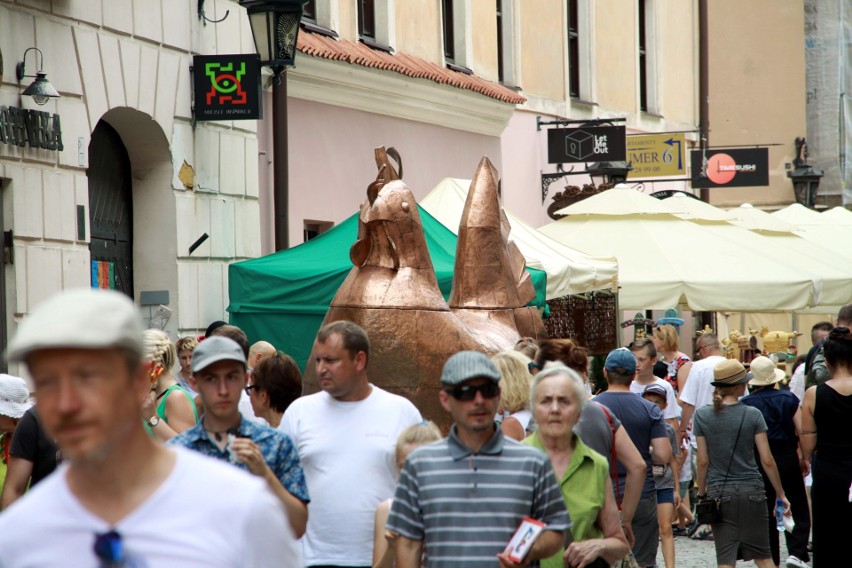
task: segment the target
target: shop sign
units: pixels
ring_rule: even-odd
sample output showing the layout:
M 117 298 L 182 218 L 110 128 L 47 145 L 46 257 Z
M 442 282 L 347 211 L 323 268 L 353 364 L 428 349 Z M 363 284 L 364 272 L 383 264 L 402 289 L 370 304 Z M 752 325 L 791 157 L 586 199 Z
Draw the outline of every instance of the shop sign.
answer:
M 675 134 L 660 134 L 628 136 L 627 141 L 627 160 L 632 164 L 632 170 L 628 173 L 628 178 L 642 178 L 668 176 L 681 176 L 685 174 L 685 136 L 681 133 Z
M 193 62 L 194 100 L 194 113 L 196 121 L 228 120 L 246 120 L 262 118 L 260 61 L 257 53 L 247 55 L 230 55 L 194 56 Z
M 701 175 L 702 169 L 702 154 L 700 150 L 693 150 L 691 154 L 692 186 L 698 188 L 733 187 L 746 187 L 769 186 L 768 148 L 748 148 L 746 149 L 719 149 L 706 151 L 707 160 L 706 177 Z
M 599 127 L 557 128 L 548 130 L 548 163 L 570 163 L 616 161 L 626 161 L 626 128 L 622 126 L 603 126 Z
M 40 149 L 62 151 L 64 147 L 62 141 L 60 115 L 42 111 L 22 109 L 14 107 L 0 106 L 0 143 Z

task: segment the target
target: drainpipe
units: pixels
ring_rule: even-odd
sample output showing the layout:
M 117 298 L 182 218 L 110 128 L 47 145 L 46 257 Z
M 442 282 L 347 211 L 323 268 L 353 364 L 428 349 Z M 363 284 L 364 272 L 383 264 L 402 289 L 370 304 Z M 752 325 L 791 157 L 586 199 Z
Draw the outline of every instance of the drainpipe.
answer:
M 702 157 L 706 156 L 709 137 L 709 51 L 708 0 L 698 0 L 699 8 L 699 117 L 700 149 Z M 700 200 L 709 203 L 709 188 L 700 188 Z

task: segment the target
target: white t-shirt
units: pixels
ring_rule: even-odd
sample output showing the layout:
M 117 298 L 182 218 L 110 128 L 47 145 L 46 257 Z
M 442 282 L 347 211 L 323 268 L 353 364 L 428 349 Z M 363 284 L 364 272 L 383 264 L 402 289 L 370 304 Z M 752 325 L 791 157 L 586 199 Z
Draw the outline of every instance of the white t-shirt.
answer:
M 92 550 L 96 536 L 113 529 L 119 532 L 127 559 L 126 568 L 200 568 L 204 567 L 253 568 L 302 566 L 300 551 L 280 502 L 269 490 L 264 481 L 230 465 L 181 448 L 172 448 L 177 455 L 175 467 L 160 487 L 135 510 L 113 527 L 84 507 L 70 491 L 66 480 L 68 463 L 61 467 L 0 516 L 0 566 L 5 568 L 81 566 L 92 567 L 101 565 Z
M 241 392 L 240 399 L 238 402 L 238 409 L 243 418 L 247 419 L 255 423 L 268 426 L 269 425 L 264 418 L 256 416 L 250 398 L 243 389 Z
M 667 406 L 663 412 L 663 419 L 668 420 L 674 418 L 679 418 L 681 411 L 674 390 L 670 384 L 666 381 L 654 376 L 654 380 L 646 385 L 640 383 L 636 380 L 633 380 L 630 385 L 630 391 L 637 394 L 642 395 L 646 387 L 651 384 L 657 384 L 663 386 L 666 391 Z
M 693 406 L 697 409 L 712 403 L 712 398 L 715 388 L 710 384 L 714 379 L 714 367 L 718 363 L 726 359 L 721 356 L 710 356 L 695 362 L 694 361 L 688 375 L 686 384 L 680 393 L 680 400 Z
M 804 396 L 806 379 L 805 374 L 805 365 L 801 364 L 797 368 L 790 381 L 789 386 L 790 391 L 799 399 L 800 407 Z
M 339 402 L 324 391 L 297 399 L 288 408 L 278 428 L 290 437 L 298 449 L 310 496 L 307 532 L 301 541 L 307 565 L 342 565 L 365 566 L 372 564 L 373 527 L 375 510 L 379 503 L 393 496 L 396 480 L 394 452 L 398 436 L 407 426 L 423 421 L 420 414 L 412 402 L 372 385 L 372 392 L 365 400 L 354 402 Z

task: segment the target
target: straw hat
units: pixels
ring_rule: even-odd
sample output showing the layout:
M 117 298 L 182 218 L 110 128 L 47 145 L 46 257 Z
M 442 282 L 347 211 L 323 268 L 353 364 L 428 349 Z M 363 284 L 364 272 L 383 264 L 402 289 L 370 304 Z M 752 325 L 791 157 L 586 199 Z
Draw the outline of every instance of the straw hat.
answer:
M 748 382 L 753 376 L 751 373 L 747 372 L 743 365 L 738 361 L 733 359 L 726 359 L 716 364 L 714 368 L 714 381 L 710 384 L 715 387 L 719 387 L 732 386 Z
M 754 386 L 766 386 L 773 385 L 785 378 L 785 373 L 781 370 L 776 368 L 775 363 L 767 357 L 763 356 L 758 356 L 750 363 L 750 368 L 753 378 L 749 381 L 749 385 Z

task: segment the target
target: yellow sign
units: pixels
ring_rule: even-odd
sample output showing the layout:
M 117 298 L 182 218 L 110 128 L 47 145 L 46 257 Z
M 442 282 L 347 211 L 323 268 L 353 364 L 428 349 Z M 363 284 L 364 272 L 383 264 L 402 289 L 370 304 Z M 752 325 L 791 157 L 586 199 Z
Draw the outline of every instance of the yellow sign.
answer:
M 628 176 L 633 179 L 685 175 L 685 159 L 687 155 L 687 151 L 684 134 L 662 134 L 627 136 L 627 161 L 631 162 L 632 168 Z

